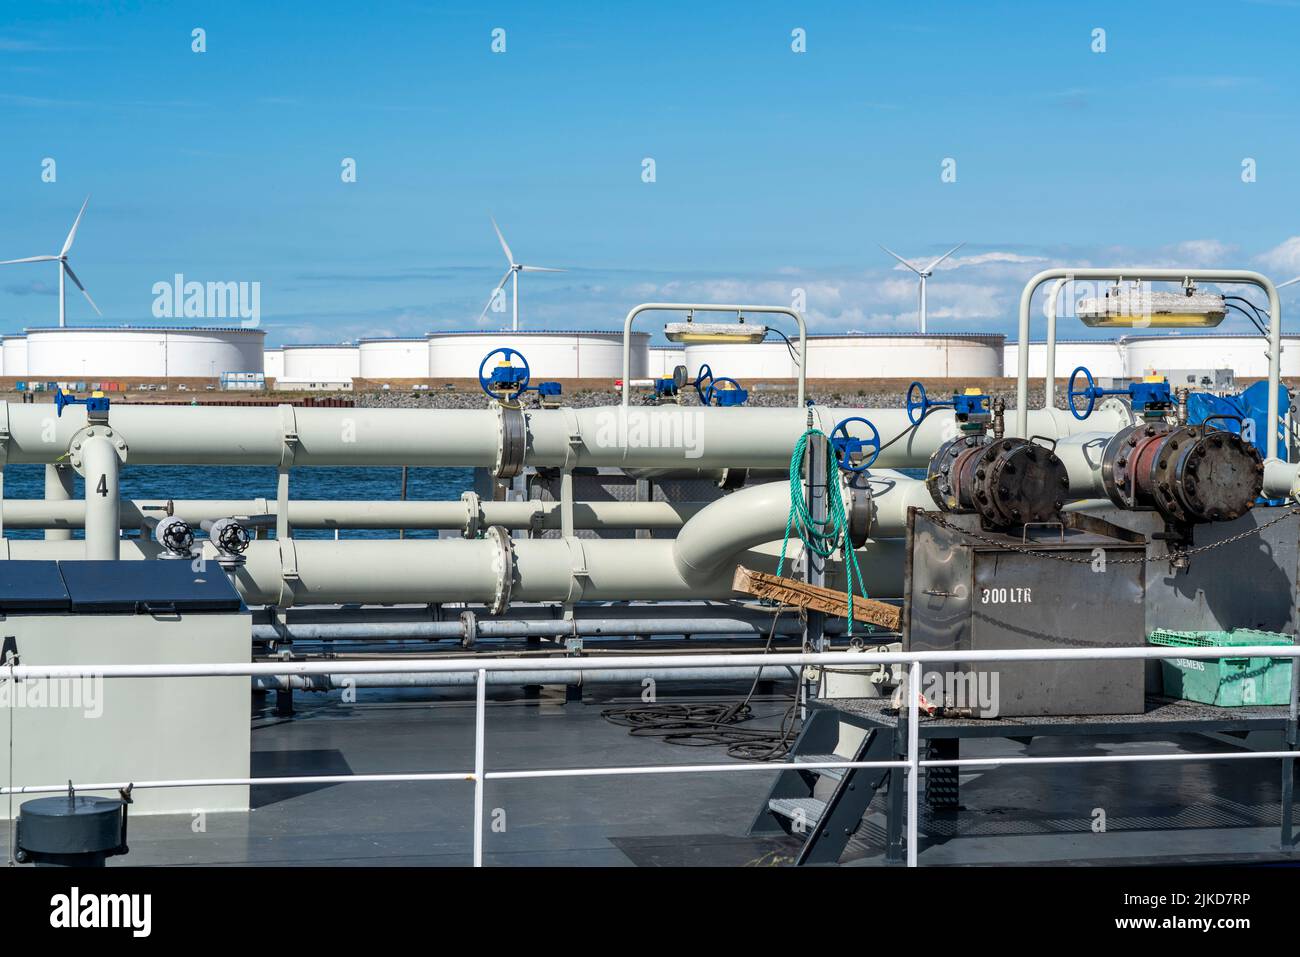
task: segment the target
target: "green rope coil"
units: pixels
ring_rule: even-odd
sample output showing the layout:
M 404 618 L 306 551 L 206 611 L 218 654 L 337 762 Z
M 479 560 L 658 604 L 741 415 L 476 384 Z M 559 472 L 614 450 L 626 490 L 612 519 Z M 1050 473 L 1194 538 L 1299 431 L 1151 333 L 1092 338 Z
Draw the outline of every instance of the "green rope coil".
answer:
M 856 556 L 849 537 L 847 516 L 841 493 L 841 486 L 829 437 L 819 430 L 811 427 L 796 441 L 789 468 L 791 503 L 776 575 L 782 575 L 787 555 L 787 550 L 792 531 L 797 531 L 806 551 L 826 560 L 842 549 L 847 573 L 848 615 L 848 635 L 853 636 L 855 590 L 860 589 L 863 597 L 868 597 Z M 825 485 L 827 490 L 828 518 L 819 522 L 812 517 L 805 494 L 805 484 L 802 473 L 809 437 L 821 437 L 827 444 Z

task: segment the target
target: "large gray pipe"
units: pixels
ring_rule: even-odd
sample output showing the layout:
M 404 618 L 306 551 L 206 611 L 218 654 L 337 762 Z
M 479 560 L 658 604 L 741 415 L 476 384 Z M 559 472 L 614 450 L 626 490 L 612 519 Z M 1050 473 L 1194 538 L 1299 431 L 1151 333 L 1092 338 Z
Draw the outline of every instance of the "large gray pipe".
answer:
M 282 551 L 280 541 L 254 541 L 231 575 L 245 602 L 251 605 L 440 602 L 492 603 L 507 593 L 511 601 L 648 600 L 724 599 L 733 597 L 731 578 L 737 563 L 764 570 L 774 569 L 772 547 L 762 548 L 783 532 L 789 505 L 776 483 L 742 490 L 707 506 L 684 526 L 676 539 L 645 540 L 517 539 L 511 545 L 512 561 L 506 559 L 501 543 L 491 538 L 468 540 L 294 540 L 292 552 Z M 906 504 L 927 494 L 919 481 L 883 472 L 888 477 L 876 498 L 872 536 L 896 538 L 905 526 Z M 899 552 L 875 542 L 858 554 L 867 589 L 873 594 L 898 595 Z M 77 559 L 80 542 L 12 541 L 12 558 Z M 159 549 L 149 541 L 131 539 L 120 544 L 122 558 L 152 558 Z M 209 541 L 203 555 L 212 562 L 219 556 Z M 799 555 L 797 541 L 791 545 L 791 561 Z

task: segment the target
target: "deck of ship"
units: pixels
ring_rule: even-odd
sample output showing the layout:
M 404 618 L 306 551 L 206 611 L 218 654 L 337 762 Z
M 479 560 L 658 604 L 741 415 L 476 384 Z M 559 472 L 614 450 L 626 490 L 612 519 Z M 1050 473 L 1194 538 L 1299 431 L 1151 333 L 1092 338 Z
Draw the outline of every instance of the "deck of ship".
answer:
M 924 813 L 919 864 L 1151 864 L 1296 860 L 1278 846 L 1280 783 L 1276 760 L 970 769 L 961 775 L 961 811 Z M 562 778 L 486 782 L 486 866 L 772 866 L 790 862 L 797 847 L 792 837 L 752 838 L 745 834 L 776 772 Z M 462 782 L 254 787 L 250 814 L 209 814 L 199 830 L 189 815 L 134 816 L 130 823 L 130 853 L 109 865 L 467 865 L 471 862 L 472 784 Z M 267 712 L 252 722 L 254 776 L 460 770 L 473 766 L 473 696 L 460 692 L 361 690 L 356 703 L 344 703 L 339 693 L 298 695 L 296 716 L 285 720 Z M 486 748 L 488 770 L 713 762 L 728 761 L 720 748 L 686 748 L 637 737 L 601 718 L 602 708 L 636 701 L 639 685 L 604 688 L 579 704 L 549 690 L 536 698 L 494 689 L 488 706 Z M 1037 738 L 1028 749 L 1010 740 L 968 741 L 962 755 L 1219 750 L 1234 746 L 1199 735 Z M 878 796 L 843 860 L 849 865 L 883 864 L 883 802 Z M 660 686 L 661 702 L 683 693 L 695 700 L 735 700 L 746 688 L 722 684 L 687 689 Z M 755 711 L 772 727 L 785 709 L 785 698 L 756 701 Z M 1105 832 L 1093 830 L 1098 808 L 1105 812 Z

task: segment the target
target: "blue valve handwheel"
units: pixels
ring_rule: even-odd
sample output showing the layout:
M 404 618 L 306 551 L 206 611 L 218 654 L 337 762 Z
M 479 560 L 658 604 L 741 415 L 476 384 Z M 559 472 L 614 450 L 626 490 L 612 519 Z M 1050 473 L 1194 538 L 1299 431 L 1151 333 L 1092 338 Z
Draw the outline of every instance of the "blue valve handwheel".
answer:
M 699 368 L 695 379 L 693 385 L 702 404 L 708 405 L 709 401 L 703 384 L 706 380 L 711 383 L 714 377 L 711 368 L 708 364 L 702 364 Z
M 845 471 L 858 473 L 867 471 L 877 458 L 881 450 L 880 436 L 876 427 L 868 419 L 861 417 L 849 417 L 840 421 L 831 431 L 831 443 L 835 450 L 839 468 Z M 863 423 L 871 432 L 871 438 L 858 438 L 849 434 L 847 426 L 855 422 Z M 856 466 L 851 463 L 851 456 L 855 453 L 863 453 L 863 460 Z M 869 457 L 865 454 L 867 449 L 872 449 Z
M 1094 408 L 1096 399 L 1100 391 L 1096 388 L 1092 373 L 1085 367 L 1079 366 L 1071 374 L 1068 385 L 1067 398 L 1070 411 L 1075 418 L 1081 421 L 1087 419 L 1091 414 Z M 1082 390 L 1075 390 L 1075 382 L 1080 372 L 1084 374 L 1088 385 Z M 1087 405 L 1082 412 L 1077 408 L 1075 400 L 1081 397 L 1087 399 Z
M 500 347 L 488 353 L 481 362 L 478 372 L 478 380 L 483 391 L 491 398 L 497 398 L 496 394 L 491 389 L 491 377 L 483 375 L 488 362 L 494 355 L 501 354 L 505 361 L 513 364 L 513 357 L 517 356 L 521 362 L 524 373 L 524 378 L 519 384 L 515 394 L 524 392 L 527 388 L 530 380 L 530 369 L 527 361 L 523 354 L 509 347 Z
M 909 422 L 913 425 L 918 424 L 928 411 L 932 404 L 928 399 L 924 385 L 919 381 L 913 381 L 909 387 L 906 396 L 906 410 Z M 915 392 L 919 392 L 919 398 L 913 398 Z M 919 410 L 919 415 L 915 413 Z

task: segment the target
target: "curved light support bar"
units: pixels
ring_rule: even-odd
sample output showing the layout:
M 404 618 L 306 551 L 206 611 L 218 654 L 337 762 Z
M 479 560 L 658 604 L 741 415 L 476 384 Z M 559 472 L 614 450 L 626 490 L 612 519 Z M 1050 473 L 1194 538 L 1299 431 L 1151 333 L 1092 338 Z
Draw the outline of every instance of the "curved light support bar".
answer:
M 1060 279 L 1055 282 L 1049 294 L 1048 305 L 1048 330 L 1046 343 L 1044 397 L 1044 409 L 1054 408 L 1056 393 L 1055 361 L 1056 349 L 1056 323 L 1058 302 L 1061 291 L 1070 280 Z
M 1270 323 L 1268 340 L 1269 376 L 1268 420 L 1276 424 L 1279 413 L 1277 395 L 1280 379 L 1281 327 L 1280 299 L 1275 284 L 1261 273 L 1247 270 L 1134 268 L 1054 268 L 1042 271 L 1029 280 L 1022 292 L 1019 310 L 1019 340 L 1017 402 L 1014 435 L 1028 438 L 1028 381 L 1030 320 L 1033 296 L 1041 285 L 1052 280 L 1067 282 L 1080 279 L 1117 281 L 1126 280 L 1153 282 L 1184 282 L 1190 280 L 1220 284 L 1244 284 L 1256 286 L 1265 292 L 1269 301 Z M 1054 361 L 1056 311 L 1054 295 L 1048 313 L 1048 341 L 1053 347 L 1049 363 Z M 1275 426 L 1267 430 L 1267 459 L 1277 459 L 1277 434 Z M 1045 371 L 1050 381 L 1055 371 L 1049 366 Z
M 799 357 L 797 407 L 803 407 L 806 392 L 807 346 L 806 323 L 801 313 L 791 308 L 780 306 L 650 302 L 633 307 L 625 317 L 622 348 L 622 405 L 626 407 L 630 404 L 631 334 L 633 322 L 640 313 L 654 311 L 678 311 L 765 314 L 789 316 L 795 320 L 799 329 Z

